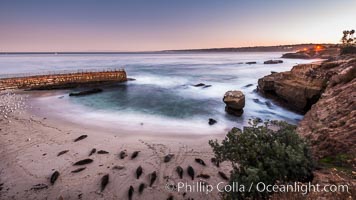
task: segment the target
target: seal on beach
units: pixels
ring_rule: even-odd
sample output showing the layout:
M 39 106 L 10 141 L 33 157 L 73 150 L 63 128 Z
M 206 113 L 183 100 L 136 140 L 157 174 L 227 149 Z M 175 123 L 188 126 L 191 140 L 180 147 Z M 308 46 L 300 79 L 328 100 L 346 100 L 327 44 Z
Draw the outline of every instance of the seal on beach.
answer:
M 187 171 L 188 175 L 190 176 L 193 181 L 194 179 L 195 173 L 193 168 L 190 166 L 188 166 Z
M 130 186 L 128 193 L 129 200 L 131 200 L 134 192 L 134 190 L 133 186 Z
M 146 186 L 146 184 L 145 183 L 141 183 L 139 186 L 139 194 L 142 194 L 143 191 Z
M 142 167 L 140 166 L 139 166 L 136 171 L 136 176 L 138 180 L 141 175 L 143 171 Z
M 103 192 L 103 191 L 109 182 L 109 174 L 104 175 L 101 179 L 101 192 Z
M 39 190 L 46 189 L 49 187 L 45 184 L 40 183 L 42 184 L 37 184 L 32 187 L 31 190 L 36 190 L 34 191 Z
M 96 148 L 94 148 L 90 151 L 89 156 L 90 156 L 94 154 L 96 152 Z
M 124 159 L 127 155 L 126 150 L 122 151 L 121 151 L 119 155 L 120 159 Z
M 88 164 L 93 162 L 93 160 L 88 158 L 89 159 L 84 159 L 77 162 L 72 165 L 83 165 Z
M 229 179 L 225 173 L 220 171 L 218 173 L 222 179 L 226 180 L 230 180 Z
M 184 171 L 182 167 L 181 166 L 177 166 L 176 171 L 178 174 L 181 180 L 183 177 L 183 173 Z
M 220 163 L 219 160 L 213 157 L 212 159 L 211 157 L 211 162 L 217 166 L 215 167 L 219 167 Z
M 55 171 L 51 176 L 50 181 L 52 185 L 53 185 L 58 178 L 60 174 L 58 171 Z
M 82 135 L 80 136 L 73 141 L 76 142 L 84 139 L 88 137 L 87 135 Z
M 195 161 L 200 164 L 204 166 L 206 166 L 205 162 L 201 159 L 199 158 L 195 158 Z
M 124 166 L 120 166 L 116 165 L 111 168 L 115 170 L 121 170 L 126 168 Z
M 57 157 L 62 155 L 68 152 L 70 150 L 64 150 L 60 152 L 57 154 Z
M 133 159 L 137 157 L 140 151 L 134 151 L 131 156 L 131 159 Z
M 74 169 L 76 170 L 71 171 L 71 173 L 77 173 L 86 169 L 86 167 L 81 167 L 83 168 Z
M 152 187 L 152 186 L 155 181 L 157 177 L 157 174 L 155 170 L 150 176 L 150 187 Z
M 164 157 L 164 162 L 166 163 L 170 161 L 174 156 L 174 154 L 169 154 Z
M 210 175 L 206 174 L 200 174 L 196 177 L 200 178 L 209 179 L 210 177 Z
M 100 150 L 96 153 L 101 154 L 108 154 L 110 153 L 104 150 Z

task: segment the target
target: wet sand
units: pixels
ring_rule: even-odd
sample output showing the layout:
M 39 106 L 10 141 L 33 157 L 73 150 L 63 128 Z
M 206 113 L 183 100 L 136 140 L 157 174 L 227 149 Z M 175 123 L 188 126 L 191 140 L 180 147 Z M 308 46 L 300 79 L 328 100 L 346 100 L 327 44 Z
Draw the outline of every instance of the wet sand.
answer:
M 128 191 L 130 186 L 134 187 L 133 199 L 166 199 L 172 195 L 174 199 L 216 199 L 220 195 L 215 188 L 212 193 L 207 194 L 203 191 L 193 192 L 186 192 L 181 188 L 179 192 L 167 189 L 167 185 L 177 185 L 179 181 L 193 185 L 200 181 L 213 185 L 224 181 L 218 174 L 218 170 L 229 174 L 229 163 L 222 163 L 218 169 L 210 160 L 214 156 L 207 140 L 216 138 L 221 140 L 226 134 L 205 135 L 157 134 L 152 133 L 143 126 L 140 132 L 127 130 L 119 127 L 115 130 L 93 125 L 87 126 L 73 122 L 53 118 L 49 113 L 36 113 L 32 112 L 35 108 L 31 107 L 29 103 L 30 99 L 27 92 L 17 92 L 8 95 L 9 91 L 1 91 L 0 96 L 0 155 L 1 159 L 0 166 L 0 199 L 128 199 Z M 157 179 L 152 187 L 146 187 L 142 194 L 138 194 L 138 188 L 141 183 L 150 184 L 150 175 L 153 171 L 157 171 Z M 81 166 L 72 166 L 75 162 L 87 158 L 93 159 L 92 163 Z M 109 183 L 101 193 L 101 178 L 109 173 Z M 194 182 L 189 176 L 186 169 L 190 164 L 195 170 Z M 101 154 L 95 153 L 89 157 L 89 153 L 94 148 L 109 152 L 109 154 Z M 181 166 L 185 171 L 181 180 L 176 172 L 176 166 Z M 50 177 L 57 170 L 60 174 L 58 178 L 51 186 Z M 144 169 L 140 178 L 136 179 L 136 170 L 140 165 Z M 123 159 L 119 159 L 119 154 L 123 149 L 127 151 L 128 156 Z M 164 163 L 164 157 L 169 154 L 175 154 L 170 162 Z M 193 160 L 198 157 L 204 160 L 207 166 L 203 166 Z M 211 175 L 210 179 L 196 178 L 200 173 Z M 131 160 L 130 156 L 135 151 L 140 151 L 137 157 Z M 83 171 L 76 173 L 70 172 L 81 167 L 86 167 Z M 81 141 L 74 142 L 81 135 L 89 136 Z M 44 184 L 42 189 L 30 189 L 38 184 Z M 68 150 L 64 155 L 57 156 L 60 151 Z

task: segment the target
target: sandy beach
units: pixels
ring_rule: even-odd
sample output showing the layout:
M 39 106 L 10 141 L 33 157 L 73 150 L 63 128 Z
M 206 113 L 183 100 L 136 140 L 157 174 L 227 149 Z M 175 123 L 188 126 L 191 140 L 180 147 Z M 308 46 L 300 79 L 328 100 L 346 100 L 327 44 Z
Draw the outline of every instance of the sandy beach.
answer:
M 226 134 L 212 135 L 203 135 L 155 134 L 145 130 L 143 126 L 141 132 L 130 132 L 119 127 L 115 130 L 94 126 L 86 126 L 73 122 L 52 118 L 50 114 L 33 112 L 35 108 L 29 103 L 31 98 L 27 92 L 17 91 L 2 91 L 0 95 L 1 114 L 0 119 L 0 199 L 128 199 L 128 191 L 130 186 L 134 187 L 133 199 L 168 199 L 171 195 L 175 199 L 216 199 L 220 193 L 216 190 L 208 194 L 202 191 L 194 192 L 187 192 L 167 189 L 167 185 L 177 185 L 179 181 L 194 185 L 199 181 L 214 185 L 224 181 L 218 174 L 219 170 L 229 175 L 229 163 L 222 163 L 218 169 L 210 160 L 213 156 L 208 140 L 217 138 L 221 140 Z M 100 191 L 102 177 L 109 173 L 109 182 L 104 191 Z M 72 166 L 75 162 L 87 158 L 93 159 L 92 163 L 81 166 Z M 190 164 L 195 170 L 194 182 L 187 174 L 187 168 Z M 157 179 L 151 187 L 147 186 L 150 181 L 150 174 L 156 170 Z M 60 174 L 53 186 L 50 182 L 50 177 L 57 170 Z M 95 153 L 89 157 L 89 153 L 93 148 L 110 152 L 106 154 Z M 181 180 L 176 171 L 176 166 L 181 166 L 185 171 Z M 136 170 L 140 165 L 144 169 L 140 178 L 136 179 Z M 128 156 L 123 159 L 119 159 L 119 152 L 126 150 Z M 146 187 L 141 195 L 138 191 L 140 183 L 145 183 Z M 169 154 L 174 154 L 172 160 L 166 163 L 163 158 Z M 202 166 L 193 159 L 200 158 L 205 161 L 206 166 Z M 207 174 L 211 177 L 207 179 L 195 177 L 200 174 Z M 73 141 L 81 135 L 88 135 L 85 139 L 75 142 Z M 129 158 L 134 151 L 140 151 L 135 159 Z M 83 171 L 76 173 L 71 172 L 81 167 L 86 167 Z M 58 153 L 67 150 L 68 151 L 58 157 Z

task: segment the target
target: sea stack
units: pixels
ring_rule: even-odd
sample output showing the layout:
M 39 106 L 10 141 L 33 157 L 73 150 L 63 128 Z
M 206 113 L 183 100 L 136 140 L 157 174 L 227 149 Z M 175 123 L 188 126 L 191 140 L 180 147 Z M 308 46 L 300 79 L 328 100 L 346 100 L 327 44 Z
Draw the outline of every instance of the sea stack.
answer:
M 223 100 L 226 105 L 225 110 L 228 113 L 237 116 L 241 116 L 243 113 L 243 109 L 245 105 L 245 95 L 240 91 L 235 90 L 233 91 L 229 91 L 225 93 Z

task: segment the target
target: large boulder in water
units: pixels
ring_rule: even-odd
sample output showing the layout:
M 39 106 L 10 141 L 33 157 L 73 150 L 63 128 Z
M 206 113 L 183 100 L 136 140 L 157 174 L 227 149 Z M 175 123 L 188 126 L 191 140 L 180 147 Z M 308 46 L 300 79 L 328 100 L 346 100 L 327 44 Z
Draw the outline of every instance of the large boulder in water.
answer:
M 238 116 L 241 116 L 243 113 L 243 109 L 245 105 L 245 95 L 240 91 L 234 90 L 236 91 L 229 91 L 225 93 L 223 100 L 226 105 L 225 110 L 227 112 L 230 114 Z

